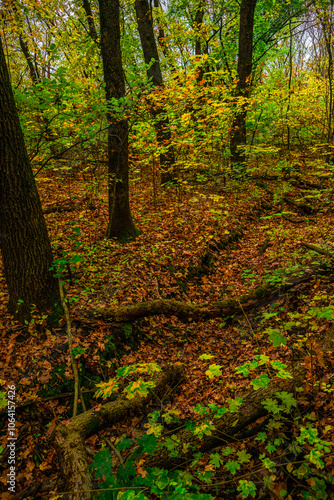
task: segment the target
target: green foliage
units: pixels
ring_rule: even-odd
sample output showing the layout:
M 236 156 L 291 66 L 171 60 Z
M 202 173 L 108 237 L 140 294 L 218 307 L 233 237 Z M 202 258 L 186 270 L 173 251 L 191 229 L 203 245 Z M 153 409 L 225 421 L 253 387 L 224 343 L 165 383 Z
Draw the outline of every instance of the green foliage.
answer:
M 156 363 L 142 363 L 140 364 L 131 365 L 119 368 L 116 372 L 116 377 L 108 381 L 97 384 L 98 390 L 95 394 L 95 397 L 101 397 L 105 399 L 111 396 L 113 393 L 118 392 L 120 386 L 119 383 L 120 379 L 130 377 L 130 376 L 144 374 L 151 375 L 162 370 Z M 127 398 L 131 399 L 136 396 L 146 396 L 151 388 L 152 390 L 155 385 L 153 381 L 146 381 L 140 377 L 137 381 L 130 382 L 124 389 Z

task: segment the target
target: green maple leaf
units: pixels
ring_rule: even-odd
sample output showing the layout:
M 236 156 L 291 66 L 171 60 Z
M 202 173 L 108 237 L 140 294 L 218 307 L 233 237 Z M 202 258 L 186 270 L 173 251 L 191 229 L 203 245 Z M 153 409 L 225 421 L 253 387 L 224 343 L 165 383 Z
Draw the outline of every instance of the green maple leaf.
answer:
M 224 467 L 229 470 L 231 474 L 235 474 L 237 470 L 239 470 L 241 467 L 239 463 L 237 461 L 233 460 L 229 460 L 225 465 Z
M 119 451 L 123 451 L 129 448 L 133 445 L 133 441 L 125 437 L 122 437 L 122 440 L 118 443 L 116 447 Z
M 276 400 L 271 398 L 267 398 L 266 400 L 262 402 L 263 406 L 265 407 L 267 411 L 273 413 L 273 414 L 277 414 L 282 410 L 280 406 L 278 404 Z
M 210 455 L 210 462 L 215 468 L 219 468 L 220 467 L 221 459 L 219 453 L 215 453 Z
M 278 330 L 272 330 L 268 337 L 273 343 L 274 347 L 279 347 L 282 343 L 282 345 L 286 345 L 287 341 L 287 338 L 281 334 Z
M 237 455 L 240 463 L 245 463 L 250 461 L 251 457 L 250 453 L 249 455 L 245 450 L 241 450 L 237 452 Z
M 203 355 L 199 356 L 199 359 L 202 360 L 208 360 L 213 358 L 215 356 L 208 354 L 201 354 Z
M 241 492 L 243 498 L 248 498 L 249 495 L 255 497 L 256 492 L 256 488 L 255 484 L 251 481 L 244 480 L 240 480 L 239 483 L 237 490 Z
M 258 389 L 267 387 L 268 384 L 270 380 L 267 374 L 262 374 L 261 376 L 251 381 L 251 383 L 253 386 L 254 390 L 258 390 Z
M 276 393 L 277 397 L 279 397 L 288 409 L 290 409 L 292 406 L 295 407 L 297 406 L 297 401 L 293 396 L 291 393 L 288 393 L 284 391 Z
M 210 378 L 214 378 L 215 376 L 220 377 L 218 376 L 222 376 L 221 368 L 223 368 L 219 365 L 213 364 L 211 365 L 210 365 L 208 370 L 204 373 Z

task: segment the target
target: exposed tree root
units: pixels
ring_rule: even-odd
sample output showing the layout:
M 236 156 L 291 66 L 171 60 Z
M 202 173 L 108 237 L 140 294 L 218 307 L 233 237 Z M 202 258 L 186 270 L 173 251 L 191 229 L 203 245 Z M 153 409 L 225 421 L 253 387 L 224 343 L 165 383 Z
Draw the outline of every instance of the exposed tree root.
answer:
M 258 204 L 240 216 L 242 219 L 243 223 L 234 228 L 229 234 L 220 239 L 215 238 L 208 244 L 205 253 L 200 258 L 196 264 L 190 263 L 187 271 L 183 267 L 171 268 L 170 272 L 172 276 L 174 276 L 181 290 L 183 291 L 187 289 L 187 284 L 189 281 L 196 282 L 201 276 L 206 275 L 213 271 L 214 266 L 217 259 L 216 253 L 227 249 L 242 239 L 247 228 L 246 222 L 250 220 L 257 219 L 262 212 L 268 208 L 266 206 Z M 184 274 L 182 278 L 173 275 L 175 271 Z
M 84 202 L 86 207 L 87 208 L 92 210 L 96 208 L 95 207 L 93 203 L 89 202 L 89 198 L 85 197 L 77 201 L 80 201 L 80 206 L 78 205 L 74 205 L 71 199 L 65 200 L 62 202 L 50 205 L 44 208 L 43 211 L 44 214 L 57 213 L 73 211 L 80 209 L 80 208 Z
M 57 213 L 73 211 L 77 209 L 77 207 L 73 205 L 62 205 L 54 204 L 56 205 L 51 205 L 42 210 L 44 214 Z
M 162 398 L 166 391 L 166 387 L 173 386 L 181 379 L 181 370 L 180 366 L 169 367 L 165 372 L 160 373 L 152 379 L 155 383 L 154 393 L 144 397 L 137 396 L 130 400 L 121 395 L 117 400 L 85 412 L 71 419 L 64 424 L 62 423 L 57 426 L 54 432 L 54 439 L 62 474 L 65 480 L 65 488 L 66 492 L 62 499 L 81 500 L 87 500 L 91 498 L 91 491 L 93 487 L 93 483 L 89 470 L 89 463 L 84 441 L 89 437 L 105 427 L 112 425 L 126 417 L 130 412 L 137 411 L 144 413 L 149 411 L 148 402 L 155 396 Z

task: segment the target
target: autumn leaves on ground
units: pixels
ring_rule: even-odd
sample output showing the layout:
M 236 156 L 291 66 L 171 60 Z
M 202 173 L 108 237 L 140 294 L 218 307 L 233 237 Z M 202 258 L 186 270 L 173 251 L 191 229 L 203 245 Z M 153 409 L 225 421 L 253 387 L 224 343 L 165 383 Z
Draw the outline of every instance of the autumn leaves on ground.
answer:
M 202 491 L 223 499 L 236 494 L 238 479 L 245 477 L 268 493 L 266 498 L 279 498 L 282 490 L 290 499 L 306 488 L 313 492 L 312 481 L 318 480 L 325 491 L 330 489 L 324 478 L 330 478 L 334 468 L 332 449 L 322 450 L 321 460 L 323 464 L 314 474 L 293 474 L 313 444 L 297 442 L 301 428 L 315 428 L 320 439 L 330 443 L 334 441 L 333 403 L 332 399 L 333 365 L 331 353 L 319 350 L 316 339 L 329 328 L 333 315 L 331 304 L 333 289 L 331 273 L 317 275 L 254 310 L 227 317 L 198 322 L 181 322 L 175 317 L 155 316 L 120 325 L 103 320 L 95 313 L 98 308 L 133 304 L 162 298 L 173 299 L 191 304 L 204 304 L 245 295 L 267 282 L 280 284 L 284 274 L 306 269 L 322 260 L 329 264 L 332 259 L 303 247 L 301 243 L 311 243 L 328 252 L 332 252 L 333 234 L 331 197 L 333 186 L 330 177 L 300 174 L 258 180 L 255 169 L 252 178 L 242 182 L 228 180 L 226 187 L 219 179 L 202 185 L 187 183 L 183 187 L 153 188 L 152 180 L 138 163 L 143 184 L 133 183 L 131 205 L 141 236 L 125 245 L 104 238 L 107 222 L 107 196 L 103 177 L 94 184 L 62 173 L 49 171 L 39 176 L 38 186 L 55 255 L 70 262 L 71 274 L 64 265 L 63 279 L 66 283 L 74 347 L 81 373 L 81 385 L 88 408 L 103 404 L 103 399 L 93 399 L 95 383 L 112 379 L 117 368 L 136 363 L 158 363 L 163 370 L 171 363 L 182 366 L 182 379 L 173 391 L 166 391 L 165 398 L 151 400 L 150 411 L 175 409 L 182 422 L 200 417 L 201 407 L 226 407 L 233 398 L 242 398 L 263 375 L 276 376 L 269 363 L 277 361 L 288 365 L 297 360 L 306 367 L 305 382 L 296 394 L 298 405 L 289 415 L 273 422 L 257 420 L 258 437 L 235 439 L 224 465 L 215 462 L 217 449 L 200 457 L 191 470 L 199 473 L 197 483 Z M 57 423 L 70 419 L 73 396 L 73 376 L 68 353 L 65 320 L 51 330 L 38 314 L 25 328 L 15 322 L 6 311 L 7 296 L 3 276 L 1 276 L 1 341 L 3 378 L 17 387 L 17 477 L 18 491 L 40 482 L 42 486 L 34 498 L 56 498 L 63 490 L 52 435 Z M 85 441 L 92 461 L 94 454 L 106 446 L 110 448 L 114 467 L 118 466 L 130 450 L 119 452 L 115 447 L 122 436 L 135 441 L 146 431 L 154 435 L 154 426 L 145 416 L 134 412 L 124 420 Z M 285 197 L 295 202 L 309 204 L 310 214 L 287 206 L 278 195 L 274 200 L 261 183 L 277 194 L 284 185 Z M 281 461 L 290 442 L 299 446 L 288 467 Z M 220 250 L 218 245 L 242 225 L 242 235 Z M 258 369 L 251 369 L 255 361 L 260 354 L 265 360 Z M 2 478 L 3 498 L 12 498 L 6 489 L 6 476 Z M 260 454 L 274 461 L 272 466 L 262 464 Z M 243 464 L 238 459 L 244 453 L 251 458 Z M 317 465 L 315 458 L 308 463 L 309 470 Z M 5 432 L 0 439 L 5 448 L 7 437 Z M 237 463 L 235 470 L 225 464 Z M 211 475 L 217 487 L 210 486 Z M 48 210 L 56 206 L 59 211 Z

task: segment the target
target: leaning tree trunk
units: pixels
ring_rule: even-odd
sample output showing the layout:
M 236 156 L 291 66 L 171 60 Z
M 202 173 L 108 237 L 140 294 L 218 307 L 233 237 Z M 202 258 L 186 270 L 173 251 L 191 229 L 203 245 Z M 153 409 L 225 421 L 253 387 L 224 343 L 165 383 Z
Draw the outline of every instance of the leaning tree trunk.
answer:
M 232 171 L 244 171 L 246 162 L 245 148 L 246 144 L 246 125 L 247 105 L 246 101 L 249 95 L 250 79 L 252 71 L 253 41 L 254 14 L 257 0 L 242 0 L 240 8 L 239 38 L 238 59 L 238 82 L 236 92 L 236 96 L 237 100 L 242 99 L 241 109 L 237 112 L 232 124 L 232 133 L 230 142 L 231 158 L 231 163 Z
M 153 85 L 158 88 L 163 88 L 163 80 L 160 65 L 159 57 L 154 34 L 153 26 L 152 13 L 147 0 L 135 0 L 135 7 L 139 34 L 143 51 L 145 63 L 150 66 L 147 70 L 147 78 L 152 80 Z M 171 135 L 169 121 L 168 117 L 162 118 L 165 113 L 164 107 L 152 108 L 152 114 L 157 123 L 155 125 L 158 145 L 164 149 L 160 154 L 161 178 L 162 184 L 173 181 L 175 176 L 173 170 L 173 166 L 175 162 L 174 150 L 171 144 Z M 153 64 L 150 63 L 154 60 Z
M 106 237 L 110 238 L 115 237 L 123 243 L 135 238 L 139 233 L 133 222 L 130 208 L 129 195 L 128 137 L 128 123 L 126 118 L 116 120 L 108 111 L 107 118 L 109 123 L 108 134 L 108 175 L 109 197 L 109 222 Z M 99 0 L 101 39 L 101 49 L 107 102 L 114 98 L 119 99 L 125 96 L 125 84 L 120 43 L 119 0 Z
M 59 294 L 57 281 L 49 270 L 53 260 L 51 247 L 36 185 L 27 154 L 4 55 L 0 38 L 0 245 L 4 266 L 5 277 L 9 293 L 9 300 L 8 307 L 18 320 L 23 321 L 29 318 L 31 310 L 45 311 L 52 309 L 56 312 L 59 301 Z

